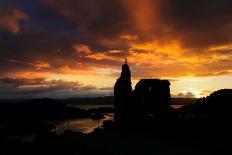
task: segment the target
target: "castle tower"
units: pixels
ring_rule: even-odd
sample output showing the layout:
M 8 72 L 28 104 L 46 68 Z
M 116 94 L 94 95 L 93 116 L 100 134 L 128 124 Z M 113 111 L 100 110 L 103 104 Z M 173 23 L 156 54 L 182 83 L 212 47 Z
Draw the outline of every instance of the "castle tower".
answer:
M 130 117 L 128 112 L 130 111 L 130 106 L 132 89 L 131 84 L 131 73 L 129 67 L 128 63 L 127 65 L 127 61 L 125 58 L 125 62 L 122 66 L 122 70 L 121 75 L 117 80 L 114 87 L 114 103 L 115 113 L 114 118 L 116 123 L 119 124 L 124 124 L 129 121 L 129 117 Z

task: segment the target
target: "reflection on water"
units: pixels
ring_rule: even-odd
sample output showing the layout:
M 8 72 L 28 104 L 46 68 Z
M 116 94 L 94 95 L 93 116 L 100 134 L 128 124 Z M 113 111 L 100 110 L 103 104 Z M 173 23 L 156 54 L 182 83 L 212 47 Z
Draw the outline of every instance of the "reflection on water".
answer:
M 105 120 L 113 120 L 113 114 L 104 114 L 105 118 L 103 119 L 98 120 L 94 120 L 89 118 L 79 119 L 71 119 L 60 122 L 56 124 L 56 128 L 55 130 L 57 134 L 61 134 L 66 130 L 68 129 L 74 131 L 74 132 L 76 131 L 84 133 L 90 133 L 96 128 L 101 127 L 101 126 Z M 103 107 L 113 107 L 113 105 L 68 105 L 70 106 L 79 108 L 88 110 L 87 109 Z M 172 105 L 170 106 L 176 109 L 177 109 L 184 105 Z
M 178 104 L 174 104 L 170 106 L 173 108 L 178 109 L 179 109 L 183 106 L 185 105 Z
M 73 119 L 67 120 L 57 124 L 55 130 L 57 134 L 62 134 L 65 130 L 70 129 L 68 130 L 76 131 L 84 133 L 90 133 L 96 128 L 101 127 L 101 126 L 105 120 L 113 120 L 113 114 L 108 114 L 103 116 L 106 118 L 98 120 L 88 119 L 90 118 L 82 119 Z

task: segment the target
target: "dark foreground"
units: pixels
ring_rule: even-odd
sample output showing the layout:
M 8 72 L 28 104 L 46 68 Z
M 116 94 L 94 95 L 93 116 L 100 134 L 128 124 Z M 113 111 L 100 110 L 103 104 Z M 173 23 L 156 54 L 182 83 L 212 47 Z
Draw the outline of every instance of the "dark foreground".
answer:
M 32 105 L 28 103 L 18 106 L 2 106 L 0 120 L 1 124 L 0 137 L 0 154 L 9 155 L 17 154 L 34 155 L 48 154 L 51 155 L 99 155 L 148 155 L 152 154 L 159 155 L 171 154 L 184 155 L 223 155 L 232 154 L 232 116 L 231 112 L 232 106 L 232 90 L 220 90 L 205 98 L 200 99 L 194 104 L 177 110 L 170 107 L 156 115 L 146 115 L 141 120 L 133 118 L 128 122 L 124 124 L 115 124 L 118 122 L 105 121 L 101 129 L 96 129 L 90 134 L 85 134 L 68 130 L 61 135 L 57 135 L 52 129 L 54 126 L 41 123 L 44 120 L 52 120 L 60 118 L 85 118 L 100 119 L 103 113 L 111 113 L 113 109 L 99 109 L 85 110 L 67 107 L 60 103 L 49 100 L 43 100 L 33 101 Z M 38 133 L 34 140 L 30 142 L 22 141 L 15 139 L 8 139 L 7 136 L 32 134 L 33 133 Z M 8 125 L 10 121 L 12 124 Z
M 231 129 L 226 130 L 218 128 L 217 127 L 211 130 L 208 127 L 210 126 L 203 123 L 199 126 L 193 126 L 194 122 L 190 123 L 186 123 L 182 122 L 182 126 L 180 128 L 180 124 L 172 125 L 159 124 L 148 129 L 144 129 L 140 128 L 136 129 L 121 129 L 111 126 L 106 127 L 106 129 L 96 129 L 92 134 L 84 134 L 67 130 L 63 135 L 55 135 L 54 133 L 50 132 L 41 133 L 33 142 L 25 143 L 18 141 L 9 141 L 1 140 L 0 144 L 1 146 L 0 154 L 36 154 L 52 154 L 65 155 L 67 154 L 74 155 L 78 154 L 83 155 L 93 154 L 110 155 L 129 155 L 158 154 L 156 155 L 163 154 L 193 155 L 200 154 L 208 155 L 215 154 L 232 154 L 232 149 L 231 136 L 229 133 Z

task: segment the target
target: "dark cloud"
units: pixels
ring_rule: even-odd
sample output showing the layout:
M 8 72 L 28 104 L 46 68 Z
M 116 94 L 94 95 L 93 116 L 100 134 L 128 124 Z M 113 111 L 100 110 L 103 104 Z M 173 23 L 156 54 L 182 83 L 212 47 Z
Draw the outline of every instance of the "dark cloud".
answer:
M 22 79 L 17 78 L 3 77 L 0 78 L 0 83 L 4 85 L 9 85 L 15 87 L 19 87 L 25 85 L 39 85 L 44 82 L 45 79 L 43 78 L 30 79 L 26 79 L 20 78 Z
M 183 0 L 166 0 L 166 5 L 168 2 L 168 8 L 167 12 L 164 17 L 169 24 L 173 25 L 173 29 L 174 33 L 181 36 L 181 40 L 184 46 L 194 48 L 202 47 L 202 48 L 218 44 L 226 44 L 231 43 L 232 37 L 230 33 L 232 30 L 232 1 L 228 0 L 204 0 L 200 1 L 192 0 L 187 1 Z
M 5 30 L 10 32 L 14 34 L 15 34 L 21 31 L 20 21 L 23 21 L 28 20 L 28 16 L 22 11 L 19 9 L 12 6 L 7 3 L 2 2 L 2 4 L 0 6 L 0 31 L 4 31 Z
M 172 95 L 173 98 L 196 98 L 196 95 L 191 92 L 186 92 L 188 93 L 179 93 L 176 95 Z
M 68 3 L 62 0 L 43 0 L 41 1 L 48 5 L 75 25 L 79 28 L 91 33 L 92 34 L 102 34 L 107 36 L 109 35 L 111 36 L 118 35 L 126 25 L 125 11 L 124 11 L 120 1 L 118 0 L 110 0 L 112 1 L 104 0 L 79 0 L 77 1 L 73 0 L 69 0 L 69 2 Z
M 81 31 L 79 35 L 79 39 L 80 39 L 82 43 L 90 45 L 95 50 L 99 51 L 103 50 L 122 49 L 128 49 L 128 43 L 124 40 L 119 38 L 121 33 L 123 33 L 128 26 L 128 24 L 126 16 L 126 12 L 123 7 L 120 0 L 82 0 L 74 1 L 76 0 L 71 0 L 67 3 L 62 0 L 41 0 L 43 3 L 51 8 L 61 16 L 67 20 L 74 25 L 77 29 Z
M 129 34 L 138 36 L 137 41 L 143 41 L 147 39 L 155 39 L 164 43 L 167 43 L 172 40 L 177 40 L 181 41 L 182 45 L 187 48 L 194 48 L 197 52 L 210 46 L 231 43 L 232 39 L 230 32 L 232 29 L 232 2 L 229 0 L 205 0 L 201 1 L 189 0 L 188 1 L 182 0 L 136 0 L 132 2 L 127 0 L 113 0 L 109 1 L 105 0 L 78 0 L 80 1 L 71 0 L 67 3 L 61 0 L 45 0 L 41 1 L 52 8 L 62 16 L 75 25 L 82 32 L 80 37 L 83 42 L 97 49 L 128 49 L 128 45 L 126 40 L 120 39 L 120 35 L 127 33 Z
M 21 0 L 19 4 L 18 0 L 14 2 L 16 6 L 21 7 L 23 11 L 30 15 L 30 19 L 24 27 L 23 32 L 16 35 L 2 32 L 0 36 L 0 41 L 1 59 L 0 63 L 1 75 L 2 75 L 8 72 L 34 70 L 35 68 L 30 64 L 40 61 L 46 62 L 50 64 L 50 70 L 55 71 L 59 70 L 59 68 L 65 65 L 75 69 L 79 68 L 79 62 L 94 64 L 102 66 L 108 63 L 109 67 L 116 63 L 108 60 L 103 63 L 93 59 L 85 58 L 80 58 L 75 52 L 74 45 L 80 43 L 85 43 L 91 47 L 93 53 L 99 53 L 103 52 L 107 53 L 110 50 L 124 49 L 124 53 L 128 48 L 128 43 L 123 39 L 118 39 L 121 28 L 114 28 L 115 23 L 111 23 L 120 17 L 125 18 L 121 14 L 121 10 L 117 10 L 119 6 L 119 2 L 116 1 L 109 6 L 105 4 L 105 1 L 97 2 L 95 7 L 94 1 L 71 1 L 68 3 L 63 4 L 62 0 L 54 3 L 49 1 L 45 3 L 39 3 L 42 1 L 27 1 Z M 120 14 L 117 18 L 113 15 L 117 12 Z M 118 53 L 109 53 L 109 55 L 121 55 Z M 104 32 L 107 27 L 112 30 Z M 93 14 L 89 11 L 97 11 Z M 123 57 L 126 55 L 122 52 Z M 107 15 L 112 14 L 112 17 Z M 104 20 L 105 16 L 108 19 Z M 72 7 L 77 6 L 78 8 Z M 14 62 L 10 60 L 15 60 Z
M 62 64 L 72 65 L 76 62 L 73 58 L 73 51 L 72 46 L 77 40 L 78 32 L 75 27 L 64 19 L 59 16 L 48 8 L 42 5 L 35 1 L 21 1 L 20 4 L 18 0 L 13 5 L 20 7 L 20 11 L 21 10 L 30 16 L 29 20 L 23 25 L 25 26 L 21 28 L 21 32 L 16 34 L 7 33 L 7 31 L 0 31 L 0 38 L 1 62 L 0 60 L 1 75 L 5 72 L 21 70 L 21 71 L 33 69 L 33 66 L 29 64 L 39 61 L 49 62 L 51 66 L 58 67 L 64 65 Z M 2 10 L 4 14 L 10 16 L 9 12 Z M 8 60 L 16 60 L 14 63 Z
M 103 87 L 98 90 L 109 91 L 113 91 L 113 87 Z
M 26 95 L 31 96 L 29 95 L 37 94 L 46 93 L 51 96 L 52 93 L 60 92 L 61 93 L 68 93 L 73 94 L 86 93 L 97 90 L 97 88 L 93 86 L 87 86 L 82 84 L 78 82 L 70 82 L 59 80 L 51 80 L 49 81 L 44 78 L 37 78 L 31 79 L 21 78 L 5 77 L 1 77 L 0 80 L 0 88 L 1 86 L 0 96 L 6 94 L 19 94 Z

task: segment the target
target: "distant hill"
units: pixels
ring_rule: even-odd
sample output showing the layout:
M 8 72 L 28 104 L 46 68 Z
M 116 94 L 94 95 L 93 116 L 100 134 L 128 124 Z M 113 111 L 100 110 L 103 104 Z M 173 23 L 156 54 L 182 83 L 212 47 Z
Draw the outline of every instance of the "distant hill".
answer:
M 193 104 L 199 99 L 197 98 L 171 98 L 171 104 L 174 105 L 188 105 Z
M 108 96 L 106 97 L 87 98 L 73 98 L 63 99 L 59 100 L 66 104 L 91 104 L 95 105 L 93 104 L 109 105 L 113 104 L 113 96 Z M 199 99 L 197 98 L 172 98 L 171 100 L 171 104 L 176 105 L 188 105 L 193 104 Z
M 105 97 L 92 97 L 75 98 L 57 99 L 56 100 L 66 104 L 90 104 L 95 105 L 93 104 L 102 105 L 112 105 L 113 103 L 113 96 L 107 96 Z M 199 98 L 172 98 L 171 100 L 171 104 L 176 105 L 187 105 L 195 103 L 198 99 Z M 8 100 L 0 100 L 0 103 L 19 103 L 27 101 L 27 99 L 12 99 Z
M 69 107 L 63 103 L 57 100 L 49 99 L 43 98 L 45 99 L 35 99 L 20 103 L 1 103 L 0 106 L 0 122 L 16 121 L 29 120 L 48 120 L 70 118 L 85 118 L 89 116 L 88 112 L 82 109 L 77 108 Z
M 58 100 L 66 104 L 93 104 L 93 105 L 95 104 L 100 105 L 98 104 L 103 105 L 108 105 L 113 104 L 113 96 L 107 96 L 105 97 L 94 97 L 90 98 L 92 97 L 84 98 L 72 98 L 62 99 Z

